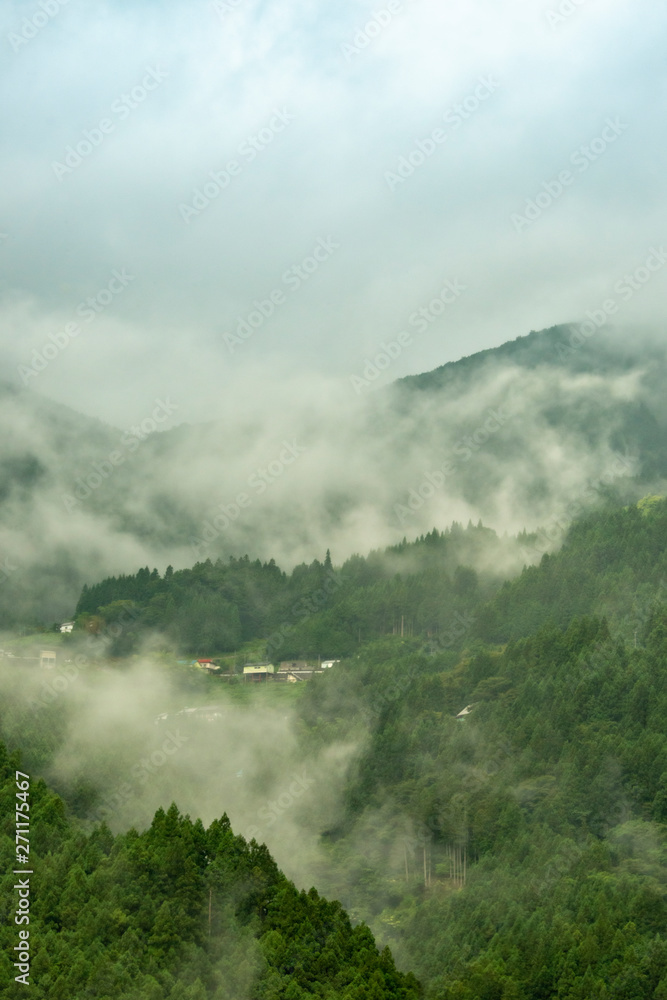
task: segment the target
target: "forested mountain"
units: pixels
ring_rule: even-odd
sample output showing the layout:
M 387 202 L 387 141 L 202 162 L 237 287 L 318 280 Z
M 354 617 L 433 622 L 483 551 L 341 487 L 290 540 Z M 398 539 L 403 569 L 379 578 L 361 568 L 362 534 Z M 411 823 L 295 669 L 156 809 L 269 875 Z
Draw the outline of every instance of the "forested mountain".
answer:
M 144 417 L 124 429 L 108 427 L 43 399 L 28 389 L 0 387 L 0 628 L 69 618 L 83 583 L 133 571 L 138 565 L 183 568 L 197 561 L 272 557 L 288 571 L 330 548 L 340 564 L 355 552 L 387 547 L 453 523 L 481 520 L 502 535 L 571 520 L 570 504 L 612 482 L 627 484 L 629 500 L 660 489 L 667 472 L 665 385 L 667 355 L 641 331 L 603 328 L 587 339 L 564 325 L 531 334 L 494 349 L 376 390 L 372 382 L 358 393 L 348 384 L 307 403 L 294 398 L 277 407 L 249 397 L 247 411 L 234 413 L 233 428 L 224 420 L 191 426 L 181 423 L 179 399 L 152 399 Z
M 380 954 L 367 926 L 352 927 L 340 904 L 327 902 L 313 889 L 301 893 L 282 875 L 265 847 L 234 835 L 226 815 L 205 829 L 200 821 L 181 816 L 175 805 L 158 812 L 147 830 L 114 837 L 104 825 L 86 837 L 68 820 L 62 801 L 40 780 L 30 790 L 30 842 L 34 859 L 29 878 L 31 900 L 29 925 L 22 921 L 20 929 L 29 931 L 29 992 L 39 1000 L 75 1000 L 94 997 L 109 1000 L 234 1000 L 312 997 L 361 999 L 366 997 L 415 999 L 420 995 L 415 978 L 398 973 L 387 948 Z M 26 983 L 14 981 L 20 972 L 12 965 L 20 928 L 6 917 L 16 894 L 14 812 L 20 757 L 0 746 L 0 799 L 3 817 L 0 833 L 0 850 L 3 866 L 2 893 L 4 917 L 0 934 L 0 998 L 17 998 L 25 995 Z
M 173 598 L 172 615 L 205 592 L 237 609 L 240 637 L 268 639 L 283 613 L 300 601 L 314 600 L 294 635 L 333 643 L 335 626 L 351 647 L 336 668 L 304 685 L 293 726 L 293 760 L 313 762 L 315 791 L 285 829 L 273 821 L 281 810 L 256 763 L 238 780 L 264 840 L 290 855 L 315 832 L 319 849 L 311 859 L 312 880 L 324 897 L 339 900 L 354 923 L 364 920 L 404 971 L 412 970 L 430 1000 L 549 1000 L 631 1000 L 667 997 L 667 577 L 667 499 L 655 495 L 629 505 L 609 496 L 604 506 L 578 516 L 560 548 L 506 581 L 465 568 L 465 559 L 486 549 L 500 561 L 504 543 L 482 526 L 457 527 L 352 560 L 337 571 L 328 558 L 285 575 L 271 562 L 199 563 L 193 570 L 110 578 L 83 591 L 80 623 L 107 628 L 131 607 L 129 631 L 155 628 L 144 617 Z M 40 836 L 38 850 L 55 890 L 40 889 L 51 964 L 37 970 L 53 977 L 44 996 L 70 995 L 94 974 L 115 982 L 113 996 L 215 996 L 225 975 L 230 996 L 372 996 L 416 996 L 415 982 L 398 977 L 386 952 L 378 956 L 364 927 L 352 930 L 339 906 L 297 892 L 281 876 L 265 850 L 234 837 L 224 819 L 208 827 L 162 810 L 145 833 L 80 832 L 51 797 L 48 813 L 59 832 Z M 27 742 L 25 754 L 43 770 L 75 754 L 69 728 L 97 729 L 101 723 L 69 715 L 67 692 L 42 713 L 40 725 L 12 726 Z M 225 773 L 236 768 L 230 713 L 220 731 L 209 727 L 188 751 L 199 771 L 207 767 L 206 746 L 235 810 L 240 801 Z M 331 930 L 303 953 L 295 941 L 320 920 Z M 260 757 L 285 753 L 286 733 L 275 731 L 260 745 Z M 346 764 L 325 812 L 319 806 L 344 746 Z M 96 792 L 86 777 L 71 800 L 83 817 Z M 223 938 L 208 940 L 208 889 Z M 119 662 L 118 682 L 137 698 L 136 678 Z M 245 715 L 239 729 L 246 744 L 260 738 L 265 716 L 254 735 Z M 8 704 L 0 715 L 4 735 L 16 713 Z M 144 978 L 135 994 L 126 979 L 138 969 Z M 64 971 L 67 949 L 83 956 Z M 537 535 L 523 535 L 526 550 L 540 543 Z M 326 580 L 347 577 L 328 595 Z M 99 687 L 99 668 L 89 663 L 90 678 Z M 233 862 L 219 858 L 218 836 Z M 403 636 L 396 618 L 405 601 Z M 102 694 L 92 717 L 102 719 Z M 110 706 L 115 728 L 123 715 Z M 79 912 L 71 901 L 90 898 Z M 169 783 L 167 768 L 154 780 Z M 178 765 L 186 775 L 187 749 Z
M 123 630 L 111 649 L 113 655 L 139 648 L 140 640 L 156 631 L 183 653 L 209 656 L 234 650 L 249 640 L 265 641 L 265 656 L 278 659 L 347 655 L 369 639 L 397 633 L 445 637 L 472 603 L 492 595 L 503 580 L 503 569 L 527 552 L 526 540 L 499 539 L 495 532 L 480 525 L 464 528 L 456 524 L 443 532 L 433 531 L 415 541 L 347 560 L 340 569 L 334 569 L 328 550 L 324 560 L 298 566 L 288 575 L 271 562 L 250 561 L 248 557 L 196 564 L 193 569 L 176 571 L 169 567 L 162 578 L 157 570 L 141 569 L 134 575 L 114 577 L 84 588 L 76 609 L 78 628 L 105 634 L 119 622 Z M 478 574 L 469 564 L 487 567 Z
M 528 565 L 512 582 L 503 579 L 519 555 L 534 561 L 546 539 L 537 533 L 523 533 L 516 539 L 499 539 L 495 532 L 479 524 L 432 531 L 416 540 L 347 560 L 340 568 L 334 568 L 328 551 L 324 561 L 298 566 L 288 576 L 275 565 L 247 559 L 198 563 L 190 570 L 173 571 L 170 566 L 163 577 L 145 567 L 134 575 L 108 578 L 83 590 L 76 609 L 80 628 L 108 634 L 109 627 L 122 623 L 121 633 L 111 650 L 117 655 L 137 648 L 141 638 L 157 630 L 181 652 L 205 656 L 232 651 L 252 639 L 266 642 L 266 657 L 289 658 L 349 655 L 367 641 L 398 633 L 430 640 L 434 648 L 454 645 L 462 635 L 497 643 L 529 634 L 547 621 L 566 628 L 574 615 L 604 614 L 628 639 L 656 593 L 667 586 L 667 559 L 661 542 L 667 534 L 667 509 L 661 497 L 647 497 L 636 505 L 623 506 L 608 494 L 601 506 L 584 514 L 573 523 L 559 552 L 544 553 L 537 565 Z
M 342 899 L 357 917 L 364 915 L 404 962 L 428 984 L 428 995 L 435 998 L 520 997 L 610 998 L 663 997 L 667 983 L 667 894 L 665 789 L 667 760 L 664 628 L 667 616 L 663 608 L 642 632 L 640 649 L 630 650 L 613 639 L 600 619 L 577 619 L 565 632 L 549 626 L 501 651 L 477 647 L 451 668 L 409 653 L 401 657 L 369 652 L 355 664 L 355 678 L 342 674 L 308 689 L 304 709 L 314 734 L 331 730 L 332 713 L 343 728 L 357 704 L 377 721 L 369 745 L 360 756 L 348 790 L 347 810 L 338 827 L 327 833 L 328 846 L 319 884 Z M 472 699 L 473 709 L 462 721 L 452 716 Z
M 300 709 L 313 741 L 342 736 L 360 715 L 368 720 L 372 733 L 351 771 L 344 813 L 325 837 L 326 849 L 318 884 L 368 921 L 427 985 L 427 994 L 438 1000 L 517 997 L 620 998 L 667 997 L 667 604 L 663 574 L 667 549 L 667 501 L 655 499 L 640 506 L 591 517 L 573 526 L 562 551 L 508 584 L 476 614 L 476 623 L 459 642 L 460 652 L 431 650 L 422 641 L 389 639 L 366 648 L 333 675 L 308 686 Z M 490 644 L 472 635 L 492 631 Z M 610 621 L 595 613 L 610 609 Z M 472 706 L 466 716 L 454 718 L 466 706 Z

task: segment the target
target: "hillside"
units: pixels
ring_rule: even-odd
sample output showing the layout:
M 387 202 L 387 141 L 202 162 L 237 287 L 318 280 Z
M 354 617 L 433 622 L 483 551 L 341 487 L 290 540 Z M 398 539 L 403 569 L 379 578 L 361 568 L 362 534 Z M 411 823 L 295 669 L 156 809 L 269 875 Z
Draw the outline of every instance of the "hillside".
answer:
M 263 563 L 247 559 L 198 563 L 192 569 L 175 571 L 169 566 L 163 577 L 145 568 L 132 575 L 110 578 L 84 588 L 76 608 L 78 628 L 106 635 L 116 625 L 122 632 L 109 648 L 112 655 L 141 649 L 141 642 L 156 633 L 182 654 L 208 656 L 237 650 L 244 642 L 263 642 L 265 657 L 281 659 L 350 655 L 362 643 L 389 633 L 444 636 L 470 604 L 492 595 L 503 580 L 503 567 L 519 564 L 526 550 L 516 539 L 499 539 L 493 531 L 480 525 L 454 526 L 441 533 L 435 530 L 416 540 L 347 560 L 340 568 L 334 568 L 328 551 L 324 561 L 299 565 L 288 575 L 273 562 Z M 470 565 L 486 567 L 477 574 Z
M 667 355 L 640 331 L 604 330 L 572 349 L 570 328 L 558 327 L 530 335 L 377 391 L 326 393 L 318 400 L 265 410 L 262 400 L 249 399 L 247 411 L 235 413 L 232 431 L 225 422 L 172 426 L 179 418 L 178 400 L 152 400 L 144 420 L 125 430 L 111 428 L 50 403 L 27 389 L 4 388 L 0 397 L 0 553 L 3 569 L 0 591 L 0 627 L 70 618 L 81 586 L 112 574 L 127 574 L 140 565 L 183 568 L 198 560 L 272 556 L 288 571 L 330 548 L 340 564 L 356 552 L 387 547 L 453 523 L 483 522 L 498 532 L 513 534 L 572 519 L 571 506 L 605 484 L 626 482 L 629 501 L 660 487 L 667 470 L 664 429 L 667 417 L 661 386 L 667 374 Z
M 547 533 L 524 533 L 516 539 L 501 538 L 481 525 L 457 526 L 363 556 L 354 556 L 335 569 L 328 553 L 324 561 L 298 566 L 288 575 L 275 564 L 245 559 L 199 563 L 190 570 L 160 572 L 146 568 L 133 575 L 110 578 L 83 589 L 76 610 L 80 627 L 106 635 L 114 625 L 122 632 L 110 648 L 115 655 L 133 651 L 155 631 L 182 654 L 208 656 L 234 651 L 250 641 L 265 643 L 264 656 L 277 659 L 349 656 L 365 643 L 399 633 L 428 640 L 435 649 L 460 644 L 461 634 L 497 644 L 532 633 L 548 621 L 565 629 L 575 615 L 603 614 L 629 641 L 653 599 L 667 586 L 667 560 L 663 541 L 667 534 L 667 510 L 661 497 L 648 497 L 636 505 L 622 506 L 609 489 L 595 496 L 598 502 L 572 524 L 559 551 L 542 554 L 538 564 L 531 565 L 549 539 Z M 514 570 L 515 580 L 505 579 Z
M 180 831 L 182 863 L 194 866 L 188 886 L 207 885 L 198 845 L 222 828 L 242 867 L 257 849 L 208 818 L 208 831 L 172 810 L 151 822 L 146 810 L 177 788 L 198 816 L 221 804 L 248 840 L 254 837 L 327 898 L 339 899 L 353 923 L 366 922 L 382 945 L 389 945 L 401 970 L 415 973 L 430 1000 L 555 997 L 578 1000 L 667 996 L 667 732 L 665 559 L 667 550 L 667 499 L 652 495 L 634 505 L 612 500 L 575 520 L 560 549 L 503 583 L 462 569 L 460 559 L 488 548 L 493 560 L 500 550 L 496 535 L 479 526 L 439 533 L 349 562 L 341 604 L 314 610 L 302 633 L 332 639 L 330 614 L 338 613 L 341 635 L 349 634 L 353 607 L 371 634 L 350 636 L 352 651 L 333 669 L 309 682 L 288 715 L 283 703 L 236 707 L 228 688 L 160 660 L 146 677 L 139 663 L 80 657 L 79 677 L 32 717 L 28 710 L 36 679 L 17 682 L 16 667 L 2 663 L 1 733 L 14 744 L 21 738 L 31 767 L 53 779 L 94 842 L 111 834 L 89 831 L 100 807 L 112 823 L 133 812 L 145 834 L 118 833 L 113 850 L 85 873 L 96 890 L 106 863 L 137 865 L 146 856 L 152 876 L 132 867 L 133 877 L 155 879 L 163 861 L 150 853 L 165 829 Z M 274 564 L 242 561 L 228 565 L 200 564 L 190 571 L 111 578 L 84 591 L 82 602 L 134 600 L 143 615 L 155 597 L 237 588 L 248 634 L 264 636 L 269 620 L 252 616 L 309 593 L 337 571 L 325 560 L 284 575 Z M 284 965 L 285 915 L 268 907 L 272 933 L 258 935 L 266 984 L 275 961 L 284 980 L 270 980 L 278 989 L 309 988 L 309 974 L 328 989 L 350 958 L 346 984 L 355 989 L 356 944 L 312 965 Z M 174 731 L 185 744 L 167 768 L 146 763 L 162 737 L 152 722 L 156 704 L 191 702 L 197 691 L 217 705 L 221 723 Z M 217 959 L 190 951 L 185 970 L 177 965 L 184 987 L 215 996 Z M 377 990 L 413 990 L 413 981 L 397 979 L 386 956 L 372 959 Z M 415 623 L 403 636 L 388 618 L 381 597 L 408 600 Z M 137 962 L 165 994 L 183 988 L 151 971 L 157 931 L 152 931 Z M 84 911 L 71 941 L 85 950 L 101 918 Z M 159 896 L 153 919 L 184 904 L 185 883 L 172 880 L 176 898 Z M 282 878 L 263 852 L 257 865 L 282 902 Z M 199 908 L 192 932 L 194 946 L 206 915 L 206 894 L 188 887 Z M 286 905 L 299 907 L 316 898 L 286 887 Z M 132 923 L 134 903 L 121 897 L 113 906 Z M 252 935 L 237 913 L 230 934 Z M 443 621 L 456 608 L 456 628 L 443 631 Z M 166 930 L 159 946 L 175 962 Z M 130 933 L 118 914 L 113 935 Z
M 369 646 L 334 675 L 309 686 L 301 706 L 302 717 L 316 743 L 326 733 L 338 739 L 360 717 L 366 719 L 371 733 L 350 774 L 343 813 L 324 838 L 327 847 L 318 882 L 366 920 L 427 985 L 427 995 L 438 1000 L 480 997 L 661 997 L 667 994 L 667 855 L 665 797 L 667 766 L 666 606 L 661 578 L 667 544 L 667 501 L 661 500 L 575 523 L 561 552 L 508 584 L 492 601 L 497 631 L 513 639 L 490 645 L 466 635 L 460 653 L 434 651 L 411 640 Z M 592 614 L 603 601 L 615 610 L 621 630 Z M 454 718 L 465 705 L 473 705 L 467 717 Z M 540 608 L 542 625 L 532 616 Z M 578 574 L 587 560 L 588 575 Z
M 326 902 L 314 889 L 301 893 L 281 874 L 266 848 L 234 835 L 226 815 L 205 829 L 200 821 L 181 816 L 175 806 L 157 812 L 148 830 L 115 836 L 103 825 L 86 837 L 69 821 L 62 801 L 39 780 L 30 789 L 30 841 L 34 858 L 27 880 L 30 892 L 29 922 L 21 921 L 22 938 L 28 941 L 30 994 L 41 1000 L 89 998 L 191 1000 L 211 998 L 296 998 L 316 995 L 356 1000 L 371 994 L 379 998 L 417 998 L 417 981 L 397 972 L 387 948 L 380 954 L 367 927 L 352 925 L 339 904 Z M 4 818 L 0 832 L 0 851 L 4 862 L 3 897 L 5 907 L 18 895 L 14 886 L 14 810 L 20 758 L 0 745 L 0 794 Z M 14 982 L 20 972 L 11 965 L 20 928 L 5 919 L 0 937 L 1 998 L 23 997 L 27 981 Z

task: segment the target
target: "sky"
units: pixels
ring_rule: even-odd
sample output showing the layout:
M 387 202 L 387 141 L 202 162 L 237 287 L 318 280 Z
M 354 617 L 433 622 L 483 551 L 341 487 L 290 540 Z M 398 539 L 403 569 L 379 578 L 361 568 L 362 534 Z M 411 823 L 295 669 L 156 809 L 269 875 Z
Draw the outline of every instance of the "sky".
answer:
M 342 407 L 357 394 L 545 327 L 583 318 L 611 297 L 618 282 L 639 273 L 636 290 L 623 305 L 623 323 L 661 323 L 667 270 L 640 270 L 665 235 L 665 38 L 667 7 L 610 0 L 399 0 L 323 2 L 278 0 L 28 1 L 3 3 L 0 13 L 0 160 L 0 363 L 2 377 L 122 428 L 152 412 L 156 400 L 172 400 L 176 423 L 226 419 L 327 398 Z M 354 381 L 380 356 L 380 371 L 365 387 Z

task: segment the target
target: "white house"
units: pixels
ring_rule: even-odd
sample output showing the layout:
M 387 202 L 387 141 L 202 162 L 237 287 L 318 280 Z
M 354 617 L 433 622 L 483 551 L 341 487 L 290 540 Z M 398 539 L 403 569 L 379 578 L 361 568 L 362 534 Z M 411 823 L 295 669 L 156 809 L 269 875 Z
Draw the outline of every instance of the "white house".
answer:
M 275 668 L 273 664 L 267 663 L 260 663 L 256 664 L 248 664 L 243 668 L 244 680 L 250 680 L 254 682 L 266 682 L 269 676 L 274 674 Z

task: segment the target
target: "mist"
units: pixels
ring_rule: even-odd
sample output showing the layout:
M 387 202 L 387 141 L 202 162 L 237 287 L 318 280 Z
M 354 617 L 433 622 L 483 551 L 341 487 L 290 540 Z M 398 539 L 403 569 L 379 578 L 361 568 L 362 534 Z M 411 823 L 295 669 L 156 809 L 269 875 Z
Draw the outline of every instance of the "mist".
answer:
M 266 844 L 279 865 L 298 886 L 308 889 L 315 881 L 321 859 L 320 836 L 340 816 L 343 787 L 350 761 L 360 752 L 367 734 L 360 719 L 351 728 L 345 739 L 307 750 L 298 736 L 293 703 L 264 702 L 256 694 L 244 704 L 230 695 L 229 687 L 219 683 L 214 699 L 196 670 L 180 673 L 144 656 L 120 669 L 82 654 L 59 653 L 56 667 L 48 672 L 0 656 L 0 697 L 3 732 L 9 745 L 23 745 L 27 765 L 39 767 L 40 775 L 63 796 L 86 829 L 103 821 L 116 833 L 149 826 L 157 809 L 176 803 L 182 813 L 201 820 L 206 826 L 226 812 L 236 833 Z M 196 706 L 216 707 L 213 719 L 182 711 Z
M 658 665 L 663 662 L 667 461 L 664 61 L 667 8 L 618 0 L 464 0 L 348 0 L 333 6 L 311 0 L 11 1 L 0 8 L 0 166 L 0 730 L 27 770 L 62 796 L 74 832 L 143 830 L 171 803 L 206 826 L 226 812 L 234 833 L 265 844 L 285 876 L 340 901 L 436 995 L 667 994 L 667 959 L 646 941 L 664 922 L 661 824 L 667 820 L 667 765 L 656 704 L 665 716 Z M 272 997 L 303 971 L 281 931 L 260 944 L 253 934 L 269 910 L 258 894 L 252 927 L 238 924 L 229 898 L 221 924 L 228 981 L 200 983 L 197 958 L 184 921 L 167 937 L 190 948 L 186 982 L 148 984 L 156 996 L 250 995 L 264 968 Z M 248 659 L 314 655 L 341 658 L 306 683 L 244 685 L 237 673 Z M 127 981 L 136 942 L 153 968 L 161 944 L 128 909 Z M 197 859 L 208 906 L 223 883 L 204 851 Z M 344 959 L 351 996 L 364 993 L 363 969 Z M 183 659 L 186 653 L 222 660 L 210 677 Z M 75 994 L 45 961 L 46 990 Z M 97 939 L 67 973 L 83 982 Z M 318 940 L 306 993 L 320 988 Z M 53 671 L 37 659 L 51 645 L 58 655 Z M 325 972 L 338 976 L 338 935 Z
M 310 379 L 284 386 L 269 385 L 224 419 L 193 425 L 181 422 L 178 402 L 167 397 L 155 400 L 143 419 L 120 429 L 86 418 L 26 390 L 4 389 L 0 410 L 0 422 L 5 429 L 0 454 L 6 482 L 0 512 L 0 552 L 7 568 L 2 581 L 8 594 L 23 586 L 37 595 L 29 614 L 49 620 L 71 617 L 82 584 L 145 566 L 184 568 L 205 560 L 248 554 L 287 570 L 331 552 L 335 563 L 456 522 L 481 521 L 500 535 L 539 530 L 547 540 L 556 522 L 562 528 L 602 491 L 637 479 L 659 482 L 667 469 L 659 445 L 664 406 L 658 384 L 666 357 L 656 342 L 641 359 L 627 329 L 601 331 L 576 351 L 569 346 L 573 331 L 566 327 L 514 341 L 515 353 L 489 352 L 419 377 L 342 396 L 331 382 Z M 505 566 L 508 573 L 520 568 L 519 556 Z M 60 574 L 57 590 L 43 582 Z

